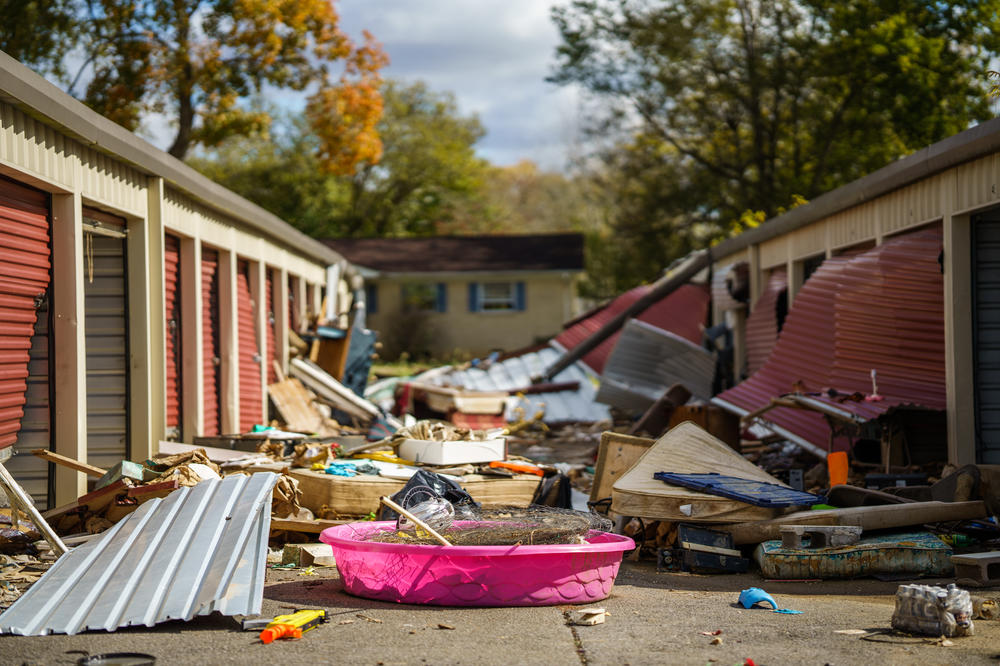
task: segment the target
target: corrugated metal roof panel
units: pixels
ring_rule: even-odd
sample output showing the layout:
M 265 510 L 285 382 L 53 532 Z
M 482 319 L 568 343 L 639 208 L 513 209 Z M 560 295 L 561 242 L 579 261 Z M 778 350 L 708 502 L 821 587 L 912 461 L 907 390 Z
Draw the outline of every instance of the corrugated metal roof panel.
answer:
M 672 333 L 638 320 L 631 320 L 626 323 L 619 339 L 607 361 L 596 398 L 600 402 L 619 408 L 645 411 L 675 382 L 684 385 L 696 398 L 707 399 L 711 397 L 715 360 L 710 352 Z
M 730 292 L 730 282 L 737 281 L 746 276 L 747 268 L 747 262 L 728 263 L 713 272 L 711 289 L 712 293 L 712 301 L 719 311 L 724 311 L 736 309 L 742 307 L 743 303 L 735 299 Z
M 684 338 L 695 344 L 700 344 L 702 337 L 702 326 L 706 323 L 710 301 L 709 289 L 705 286 L 684 284 L 635 318 Z M 572 349 L 590 337 L 605 324 L 638 300 L 652 288 L 647 284 L 626 292 L 589 316 L 578 320 L 554 338 L 563 348 Z M 620 334 L 619 330 L 583 357 L 583 362 L 597 373 L 603 372 L 604 366 Z
M 776 312 L 778 299 L 781 293 L 786 291 L 787 285 L 787 276 L 784 268 L 772 269 L 764 290 L 746 321 L 747 371 L 751 375 L 760 370 L 774 346 L 779 334 L 777 323 Z
M 813 394 L 832 387 L 842 394 L 872 393 L 870 370 L 877 371 L 879 402 L 863 402 L 815 397 L 867 421 L 896 407 L 906 405 L 945 410 L 943 282 L 938 258 L 941 250 L 941 229 L 930 229 L 887 240 L 884 244 L 856 256 L 828 258 L 805 284 L 794 301 L 776 345 L 763 367 L 746 381 L 716 397 L 721 406 L 734 406 L 751 411 L 768 404 L 771 398 L 798 390 Z M 829 428 L 820 414 L 779 407 L 767 413 L 764 418 L 821 447 L 829 447 Z
M 0 632 L 32 636 L 53 633 L 73 634 L 87 630 L 102 629 L 109 631 L 125 626 L 154 624 L 172 619 L 188 619 L 218 611 L 227 615 L 260 613 L 270 519 L 270 497 L 278 475 L 260 472 L 251 476 L 235 475 L 179 489 L 162 499 L 151 499 L 96 540 L 75 548 L 61 558 L 0 617 Z
M 505 417 L 511 421 L 520 418 L 515 410 L 520 406 L 524 411 L 523 417 L 530 418 L 540 410 L 544 410 L 543 421 L 548 424 L 576 422 L 583 423 L 601 421 L 611 419 L 608 407 L 596 402 L 597 378 L 581 363 L 575 363 L 553 378 L 553 382 L 579 382 L 579 389 L 575 391 L 564 391 L 526 395 L 521 400 L 510 400 Z M 540 375 L 566 351 L 552 341 L 547 347 L 493 363 L 487 369 L 470 368 L 437 374 L 425 380 L 435 384 L 461 387 L 473 390 L 492 391 L 509 391 L 531 386 L 531 377 Z

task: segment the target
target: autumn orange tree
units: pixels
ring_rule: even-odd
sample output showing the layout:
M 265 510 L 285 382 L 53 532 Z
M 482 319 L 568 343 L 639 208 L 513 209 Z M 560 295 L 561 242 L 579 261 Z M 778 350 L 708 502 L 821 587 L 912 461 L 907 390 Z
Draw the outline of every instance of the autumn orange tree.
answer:
M 182 159 L 194 145 L 215 146 L 229 136 L 265 133 L 271 120 L 268 114 L 241 104 L 248 96 L 268 96 L 281 91 L 304 91 L 308 96 L 306 112 L 318 137 L 322 167 L 333 173 L 347 173 L 360 161 L 377 161 L 382 149 L 375 127 L 381 112 L 380 71 L 388 59 L 369 33 L 364 33 L 364 43 L 356 44 L 338 28 L 339 17 L 331 0 L 86 0 L 84 23 L 91 27 L 82 47 L 86 53 L 85 72 L 90 76 L 82 97 L 91 108 L 133 131 L 147 113 L 163 113 L 172 119 L 177 130 L 168 152 Z

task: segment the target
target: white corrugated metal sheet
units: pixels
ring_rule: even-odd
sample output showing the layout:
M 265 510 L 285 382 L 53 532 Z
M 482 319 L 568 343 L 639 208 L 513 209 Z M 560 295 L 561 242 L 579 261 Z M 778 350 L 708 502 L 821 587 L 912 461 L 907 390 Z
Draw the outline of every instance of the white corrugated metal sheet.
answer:
M 586 423 L 611 419 L 609 409 L 595 400 L 597 389 L 597 377 L 578 361 L 552 379 L 553 383 L 579 382 L 578 390 L 531 394 L 508 402 L 506 417 L 510 422 L 522 418 L 532 418 L 539 410 L 544 410 L 543 421 L 548 424 L 561 423 Z M 485 370 L 475 367 L 443 373 L 432 370 L 433 375 L 420 379 L 431 383 L 484 391 L 512 391 L 532 386 L 532 377 L 543 375 L 546 369 L 566 352 L 560 345 L 550 342 L 548 347 L 490 364 Z M 519 406 L 525 410 L 521 416 L 516 411 Z
M 673 385 L 679 383 L 683 385 L 696 397 L 706 400 L 711 397 L 715 360 L 710 352 L 679 336 L 641 321 L 633 319 L 627 322 L 620 338 L 610 355 L 604 371 L 596 398 L 600 402 L 625 409 L 645 411 Z
M 279 476 L 271 472 L 251 475 L 233 475 L 221 480 L 204 481 L 195 486 L 178 489 L 163 499 L 151 499 L 96 540 L 75 548 L 61 558 L 0 617 L 0 633 L 34 636 L 53 633 L 74 634 L 82 631 L 138 625 L 150 626 L 167 620 L 188 619 L 218 611 L 227 616 L 260 614 L 266 561 L 271 492 Z

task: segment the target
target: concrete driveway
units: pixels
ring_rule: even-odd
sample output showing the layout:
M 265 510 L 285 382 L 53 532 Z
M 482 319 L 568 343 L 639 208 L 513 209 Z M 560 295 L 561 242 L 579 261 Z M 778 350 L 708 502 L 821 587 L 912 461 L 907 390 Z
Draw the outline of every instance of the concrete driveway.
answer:
M 137 651 L 155 656 L 158 664 L 306 664 L 329 663 L 366 664 L 537 664 L 578 666 L 582 664 L 743 664 L 748 657 L 758 664 L 996 664 L 1000 658 L 1000 622 L 976 621 L 976 636 L 954 639 L 950 648 L 936 644 L 933 638 L 879 635 L 863 640 L 859 635 L 837 634 L 838 630 L 888 630 L 897 584 L 872 580 L 782 583 L 764 581 L 757 575 L 704 576 L 656 572 L 654 564 L 624 562 L 611 597 L 600 604 L 610 612 L 605 625 L 568 626 L 567 607 L 472 609 L 405 606 L 359 599 L 345 594 L 334 568 L 316 569 L 318 575 L 304 576 L 294 570 L 269 570 L 263 610 L 269 617 L 307 606 L 327 609 L 331 621 L 295 640 L 263 645 L 254 633 L 240 632 L 238 620 L 222 616 L 75 636 L 0 637 L 0 664 L 74 664 L 82 655 Z M 800 615 L 775 614 L 764 609 L 745 610 L 736 603 L 740 589 L 753 586 L 765 588 L 784 607 L 805 611 Z M 721 630 L 721 644 L 712 644 L 713 637 L 700 633 Z

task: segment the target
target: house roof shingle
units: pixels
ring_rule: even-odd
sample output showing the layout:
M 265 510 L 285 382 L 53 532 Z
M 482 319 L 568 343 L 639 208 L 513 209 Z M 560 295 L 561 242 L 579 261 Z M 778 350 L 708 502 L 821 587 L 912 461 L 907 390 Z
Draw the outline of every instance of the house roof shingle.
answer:
M 341 254 L 354 264 L 385 272 L 495 271 L 583 270 L 583 235 L 579 233 L 562 234 L 430 237 L 415 238 L 323 239 L 324 243 Z

